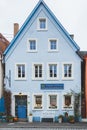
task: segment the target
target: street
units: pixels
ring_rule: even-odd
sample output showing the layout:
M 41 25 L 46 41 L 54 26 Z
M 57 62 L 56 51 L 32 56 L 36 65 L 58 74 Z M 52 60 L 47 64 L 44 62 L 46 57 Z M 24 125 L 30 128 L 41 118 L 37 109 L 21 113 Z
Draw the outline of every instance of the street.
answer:
M 85 122 L 76 123 L 72 124 L 68 123 L 37 123 L 39 122 L 35 123 L 21 122 L 17 122 L 15 123 L 0 123 L 0 130 L 87 130 L 87 123 Z

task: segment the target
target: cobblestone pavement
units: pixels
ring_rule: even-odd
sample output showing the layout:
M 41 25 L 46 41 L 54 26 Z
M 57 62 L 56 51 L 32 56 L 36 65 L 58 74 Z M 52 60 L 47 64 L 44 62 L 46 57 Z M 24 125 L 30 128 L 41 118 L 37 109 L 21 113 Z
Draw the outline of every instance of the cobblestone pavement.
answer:
M 84 123 L 76 123 L 72 124 L 68 123 L 60 123 L 62 124 L 58 123 L 34 123 L 22 122 L 18 122 L 16 123 L 0 123 L 0 130 L 87 130 L 87 123 L 86 122 Z

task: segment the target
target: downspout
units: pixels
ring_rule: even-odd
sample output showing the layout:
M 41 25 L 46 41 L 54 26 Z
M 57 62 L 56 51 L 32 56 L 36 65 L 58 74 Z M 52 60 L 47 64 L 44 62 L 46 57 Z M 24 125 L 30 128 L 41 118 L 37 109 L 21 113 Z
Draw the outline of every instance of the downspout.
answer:
M 86 112 L 86 119 L 87 117 L 87 54 L 84 58 L 85 62 L 85 100 Z

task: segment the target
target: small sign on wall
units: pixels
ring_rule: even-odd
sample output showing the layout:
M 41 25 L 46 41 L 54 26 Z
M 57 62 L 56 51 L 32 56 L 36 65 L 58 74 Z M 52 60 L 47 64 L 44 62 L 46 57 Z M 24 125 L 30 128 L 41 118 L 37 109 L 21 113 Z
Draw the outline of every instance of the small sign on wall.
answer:
M 64 84 L 60 83 L 62 84 L 41 84 L 41 89 L 44 90 L 57 90 L 64 89 Z

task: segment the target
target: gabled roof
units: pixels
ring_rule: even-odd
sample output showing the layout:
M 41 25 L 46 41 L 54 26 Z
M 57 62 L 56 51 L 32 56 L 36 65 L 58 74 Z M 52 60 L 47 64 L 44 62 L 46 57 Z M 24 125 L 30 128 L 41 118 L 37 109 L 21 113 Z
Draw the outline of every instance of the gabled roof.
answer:
M 4 53 L 5 50 L 9 44 L 9 42 L 0 32 L 0 54 Z
M 39 0 L 39 1 L 31 13 L 22 26 L 16 35 L 11 42 L 7 49 L 5 50 L 4 55 L 6 55 L 14 44 L 17 39 L 20 35 L 24 29 L 30 21 L 33 16 L 40 6 L 42 4 L 44 7 L 48 12 L 52 18 L 55 22 L 60 28 L 69 40 L 71 43 L 76 49 L 77 50 L 79 50 L 80 49 L 78 45 L 76 43 L 70 36 L 69 34 L 61 24 L 58 19 L 57 19 L 53 13 L 46 4 L 43 0 Z

